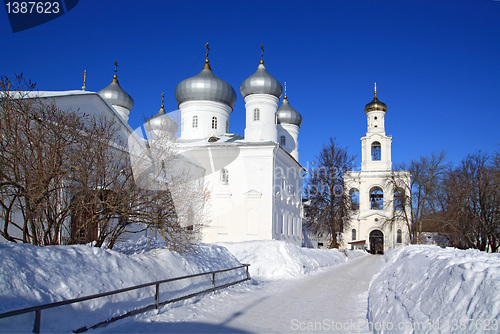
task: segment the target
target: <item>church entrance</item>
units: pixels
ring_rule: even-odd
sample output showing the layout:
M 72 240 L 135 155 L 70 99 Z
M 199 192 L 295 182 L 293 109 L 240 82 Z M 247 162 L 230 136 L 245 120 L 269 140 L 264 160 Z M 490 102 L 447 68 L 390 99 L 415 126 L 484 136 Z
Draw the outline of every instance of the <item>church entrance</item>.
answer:
M 383 233 L 379 230 L 375 230 L 370 233 L 369 238 L 370 248 L 370 252 L 373 254 L 383 254 L 384 250 L 384 240 Z

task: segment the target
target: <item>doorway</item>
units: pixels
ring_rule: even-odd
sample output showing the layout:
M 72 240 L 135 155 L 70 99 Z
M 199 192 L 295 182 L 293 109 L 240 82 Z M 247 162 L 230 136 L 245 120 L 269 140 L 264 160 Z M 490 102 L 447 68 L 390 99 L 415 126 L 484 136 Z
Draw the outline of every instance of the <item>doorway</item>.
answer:
M 370 252 L 373 254 L 383 254 L 384 252 L 384 240 L 383 233 L 379 230 L 374 230 L 369 234 Z

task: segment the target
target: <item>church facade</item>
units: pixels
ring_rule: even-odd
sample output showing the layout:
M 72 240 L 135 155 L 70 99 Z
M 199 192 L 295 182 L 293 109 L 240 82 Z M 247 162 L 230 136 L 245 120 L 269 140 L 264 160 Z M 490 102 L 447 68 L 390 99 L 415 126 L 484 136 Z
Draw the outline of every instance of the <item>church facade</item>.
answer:
M 246 122 L 244 136 L 229 133 L 229 121 L 236 99 L 236 92 L 229 84 L 214 75 L 210 66 L 207 48 L 207 57 L 200 73 L 182 81 L 176 86 L 175 95 L 180 111 L 180 136 L 174 140 L 184 159 L 201 168 L 205 185 L 209 192 L 207 203 L 207 225 L 203 227 L 201 241 L 206 242 L 236 242 L 250 240 L 282 240 L 302 246 L 302 205 L 301 196 L 303 167 L 298 163 L 298 134 L 302 119 L 301 114 L 291 107 L 286 94 L 280 104 L 283 89 L 281 83 L 267 72 L 262 58 L 255 73 L 244 80 L 240 87 L 240 92 L 245 102 Z M 159 137 L 164 136 L 165 127 L 159 123 L 147 127 Z M 152 120 L 167 116 L 161 110 Z
M 382 253 L 389 248 L 395 248 L 410 244 L 410 239 L 407 224 L 397 212 L 403 210 L 410 214 L 410 208 L 405 204 L 404 195 L 404 189 L 409 189 L 410 175 L 408 171 L 393 171 L 392 167 L 391 152 L 392 137 L 385 133 L 385 118 L 388 105 L 378 100 L 376 86 L 375 84 L 375 95 L 372 101 L 366 105 L 364 109 L 367 119 L 367 131 L 365 136 L 361 138 L 362 163 L 360 171 L 349 171 L 344 174 L 345 190 L 351 203 L 351 213 L 342 238 L 342 247 L 361 248 L 367 249 L 374 253 Z

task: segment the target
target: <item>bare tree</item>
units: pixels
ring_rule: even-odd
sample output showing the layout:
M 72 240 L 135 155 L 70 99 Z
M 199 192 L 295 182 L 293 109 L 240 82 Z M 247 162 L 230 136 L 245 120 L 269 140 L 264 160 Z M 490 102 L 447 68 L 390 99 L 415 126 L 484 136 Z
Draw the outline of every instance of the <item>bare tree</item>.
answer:
M 420 156 L 418 160 L 411 160 L 409 164 L 400 164 L 388 177 L 386 181 L 394 190 L 393 209 L 393 220 L 399 220 L 404 221 L 408 229 L 412 243 L 421 243 L 421 234 L 423 230 L 423 223 L 425 219 L 430 213 L 434 213 L 439 210 L 437 202 L 442 179 L 448 166 L 445 163 L 445 152 L 438 153 L 433 152 L 430 156 Z M 411 178 L 411 182 L 406 181 L 407 175 L 399 171 L 409 171 Z
M 88 116 L 72 110 L 60 110 L 49 100 L 41 98 L 33 90 L 35 85 L 18 75 L 14 81 L 2 76 L 0 83 L 0 139 L 0 214 L 2 219 L 0 233 L 6 240 L 43 245 L 95 242 L 95 246 L 113 247 L 114 243 L 126 234 L 140 232 L 148 228 L 156 231 L 167 240 L 167 246 L 181 250 L 188 246 L 198 230 L 186 224 L 182 207 L 191 201 L 192 212 L 201 206 L 206 195 L 203 186 L 189 188 L 184 181 L 189 177 L 180 171 L 173 177 L 158 180 L 161 170 L 152 161 L 151 148 L 139 138 L 124 136 L 114 121 L 103 116 Z M 178 157 L 168 145 L 164 145 L 155 153 L 161 153 L 163 170 L 172 167 Z M 131 141 L 142 149 L 135 150 L 136 158 L 147 162 L 143 165 L 156 167 L 139 176 L 141 169 L 132 164 L 129 148 Z M 173 197 L 182 191 L 185 201 L 175 202 Z M 197 215 L 191 213 L 192 222 Z
M 339 237 L 347 227 L 348 215 L 350 204 L 349 196 L 344 191 L 344 183 L 343 174 L 352 168 L 354 157 L 348 154 L 347 149 L 339 146 L 332 137 L 328 144 L 323 146 L 317 161 L 309 172 L 309 176 L 305 190 L 305 197 L 308 202 L 306 228 L 314 234 L 320 237 L 328 237 L 330 240 L 330 248 L 336 248 L 339 246 Z
M 467 156 L 458 167 L 450 170 L 445 180 L 443 188 L 444 205 L 442 215 L 446 224 L 449 239 L 452 245 L 461 248 L 476 248 L 483 251 L 488 250 L 495 252 L 500 248 L 500 190 L 498 160 L 498 155 L 492 156 L 479 152 Z

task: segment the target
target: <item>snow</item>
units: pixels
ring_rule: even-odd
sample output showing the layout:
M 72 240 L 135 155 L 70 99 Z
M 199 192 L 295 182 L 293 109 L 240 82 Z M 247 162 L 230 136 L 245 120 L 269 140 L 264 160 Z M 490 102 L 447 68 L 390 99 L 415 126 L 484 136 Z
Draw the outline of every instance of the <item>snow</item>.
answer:
M 360 251 L 348 251 L 344 252 L 337 249 L 324 250 L 320 249 L 301 248 L 284 241 L 270 240 L 265 241 L 250 241 L 235 243 L 220 243 L 218 244 L 226 248 L 242 263 L 246 263 L 251 264 L 250 268 L 250 274 L 252 278 L 262 280 L 289 279 L 301 277 L 320 268 L 337 265 L 347 261 L 346 255 L 353 258 L 367 253 Z
M 416 333 L 499 333 L 500 318 L 500 254 L 490 254 L 474 250 L 460 250 L 452 248 L 443 249 L 436 246 L 411 246 L 391 251 L 386 254 L 386 264 L 372 282 L 369 293 L 369 319 L 376 327 L 374 332 L 385 333 L 396 333 L 411 332 L 414 328 Z
M 384 257 L 357 251 L 304 249 L 281 241 L 251 241 L 238 243 L 200 244 L 190 254 L 179 254 L 163 247 L 164 243 L 142 237 L 138 242 L 118 243 L 114 250 L 106 250 L 85 245 L 40 247 L 9 243 L 0 244 L 0 312 L 68 299 L 173 277 L 237 266 L 241 263 L 250 263 L 252 280 L 229 288 L 165 306 L 158 311 L 151 311 L 98 328 L 90 332 L 230 332 L 239 333 L 258 332 L 281 333 L 287 332 L 380 333 L 497 333 L 500 317 L 500 255 L 470 250 L 444 249 L 434 246 L 411 246 L 388 251 Z M 42 332 L 70 332 L 84 326 L 90 326 L 138 307 L 152 304 L 154 300 L 154 286 L 136 291 L 42 311 Z M 162 300 L 205 289 L 211 286 L 210 278 L 206 277 L 171 283 L 160 290 Z M 0 320 L 0 332 L 32 332 L 34 317 L 33 313 Z M 228 280 L 244 277 L 244 270 L 220 278 L 222 283 Z
M 40 247 L 22 244 L 6 243 L 0 244 L 0 256 L 2 260 L 0 274 L 0 313 L 9 311 L 123 288 L 174 277 L 239 266 L 240 262 L 224 248 L 216 245 L 198 245 L 191 254 L 182 255 L 164 248 L 153 248 L 158 245 L 143 237 L 137 244 L 127 243 L 116 248 L 122 252 L 81 245 Z M 117 295 L 42 311 L 42 330 L 48 332 L 68 332 L 87 325 L 92 325 L 140 306 L 144 306 L 154 303 L 154 286 Z M 175 298 L 180 295 L 203 290 L 212 286 L 209 275 L 201 278 L 172 282 L 162 286 L 161 299 Z M 30 332 L 33 327 L 33 313 L 0 320 L 0 332 Z M 240 269 L 238 273 L 217 274 L 223 284 L 228 279 L 243 278 L 246 270 Z M 66 317 L 72 320 L 67 322 L 59 320 Z
M 368 286 L 372 277 L 383 263 L 383 257 L 366 255 L 356 259 L 306 275 L 299 279 L 263 281 L 258 284 L 243 284 L 205 296 L 197 302 L 176 307 L 168 306 L 158 314 L 149 313 L 112 324 L 96 331 L 104 333 L 139 333 L 143 332 L 166 333 L 283 333 L 304 332 L 361 333 L 370 333 L 366 316 L 367 307 Z
M 26 91 L 18 92 L 16 91 L 10 92 L 12 98 L 24 97 L 33 98 L 43 98 L 63 96 L 77 95 L 92 94 L 96 94 L 95 92 L 79 90 L 69 90 L 67 91 Z

